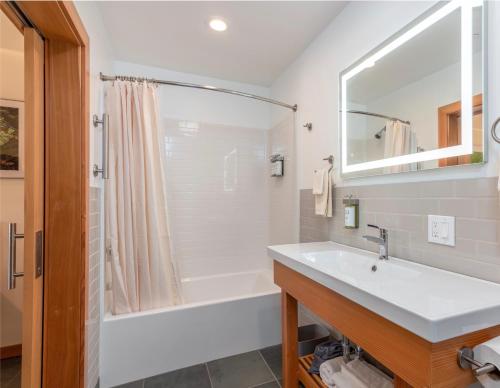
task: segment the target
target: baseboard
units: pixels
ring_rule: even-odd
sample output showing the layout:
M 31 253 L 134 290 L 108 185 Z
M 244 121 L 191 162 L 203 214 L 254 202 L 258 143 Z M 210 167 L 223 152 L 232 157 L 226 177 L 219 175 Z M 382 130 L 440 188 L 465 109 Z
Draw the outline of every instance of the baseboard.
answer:
M 8 346 L 0 347 L 0 359 L 5 359 L 9 358 L 18 357 L 22 355 L 22 345 L 20 344 L 15 344 L 17 345 L 12 345 Z

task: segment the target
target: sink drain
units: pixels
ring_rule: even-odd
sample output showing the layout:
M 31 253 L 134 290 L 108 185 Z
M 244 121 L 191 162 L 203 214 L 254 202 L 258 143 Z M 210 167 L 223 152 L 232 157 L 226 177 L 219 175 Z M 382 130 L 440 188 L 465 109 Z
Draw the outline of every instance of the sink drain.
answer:
M 371 271 L 374 272 L 378 271 L 377 270 L 377 266 L 375 265 L 374 265 L 371 267 Z

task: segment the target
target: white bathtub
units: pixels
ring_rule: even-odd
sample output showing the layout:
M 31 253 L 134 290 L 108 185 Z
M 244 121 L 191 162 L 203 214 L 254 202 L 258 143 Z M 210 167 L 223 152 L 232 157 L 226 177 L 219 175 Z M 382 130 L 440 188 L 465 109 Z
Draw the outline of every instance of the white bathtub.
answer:
M 105 388 L 220 358 L 281 343 L 279 288 L 273 283 L 271 270 L 250 272 L 184 279 L 182 281 L 185 304 L 177 306 L 144 312 L 105 317 L 101 329 L 101 386 Z

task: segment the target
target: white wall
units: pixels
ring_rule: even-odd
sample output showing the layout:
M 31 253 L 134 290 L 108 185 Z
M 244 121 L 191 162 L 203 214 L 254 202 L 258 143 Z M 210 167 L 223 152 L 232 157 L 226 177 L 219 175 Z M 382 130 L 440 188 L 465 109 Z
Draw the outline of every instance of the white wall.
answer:
M 7 290 L 7 230 L 9 222 L 17 222 L 18 233 L 24 232 L 24 179 L 0 179 L 0 239 L 2 248 L 0 252 L 0 290 L 1 294 L 0 311 L 0 347 L 18 344 L 22 343 L 22 331 L 23 279 L 18 277 L 16 289 L 12 290 Z M 0 48 L 0 99 L 7 99 L 24 101 L 24 52 Z M 17 255 L 18 263 L 17 271 L 22 271 L 23 259 L 23 240 L 17 240 L 18 253 Z
M 350 180 L 342 180 L 339 167 L 340 159 L 340 147 L 338 135 L 339 90 L 338 81 L 339 73 L 418 16 L 435 3 L 428 2 L 350 2 L 338 16 L 285 71 L 272 85 L 270 95 L 274 98 L 298 104 L 296 126 L 298 150 L 299 168 L 297 172 L 299 188 L 311 188 L 312 170 L 321 164 L 321 158 L 333 153 L 336 157 L 336 185 L 358 185 L 407 181 L 436 180 L 497 175 L 500 147 L 490 139 L 489 150 L 489 162 L 484 166 L 468 166 L 414 173 L 408 173 L 379 177 L 358 178 Z M 500 2 L 489 2 L 488 35 L 489 42 L 488 83 L 489 94 L 488 107 L 489 114 L 488 127 L 500 113 L 500 74 L 496 71 L 500 66 Z M 279 121 L 282 114 L 273 108 L 272 117 L 273 122 Z M 313 122 L 313 130 L 309 132 L 301 126 L 308 121 Z

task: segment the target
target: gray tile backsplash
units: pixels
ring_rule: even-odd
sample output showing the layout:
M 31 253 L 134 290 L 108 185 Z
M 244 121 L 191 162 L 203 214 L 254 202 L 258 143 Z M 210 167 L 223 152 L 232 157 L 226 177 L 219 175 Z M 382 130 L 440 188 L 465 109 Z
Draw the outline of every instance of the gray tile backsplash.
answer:
M 300 207 L 300 242 L 324 241 L 328 240 L 376 252 L 378 246 L 363 239 L 362 235 L 373 232 L 367 230 L 366 223 L 374 223 L 389 229 L 390 254 L 401 258 L 500 283 L 500 205 L 497 188 L 497 178 L 480 178 L 474 179 L 348 187 L 334 187 L 334 216 L 329 219 L 314 215 L 312 190 L 301 190 Z M 456 217 L 456 247 L 448 247 L 427 242 L 427 214 L 449 215 Z M 360 228 L 355 230 L 345 229 L 343 219 L 344 214 L 342 200 L 348 193 L 360 199 Z

